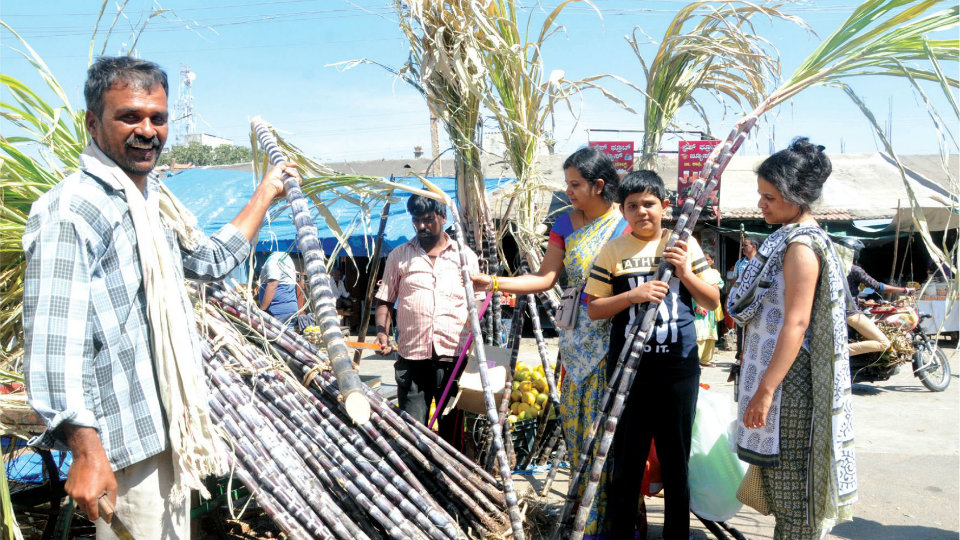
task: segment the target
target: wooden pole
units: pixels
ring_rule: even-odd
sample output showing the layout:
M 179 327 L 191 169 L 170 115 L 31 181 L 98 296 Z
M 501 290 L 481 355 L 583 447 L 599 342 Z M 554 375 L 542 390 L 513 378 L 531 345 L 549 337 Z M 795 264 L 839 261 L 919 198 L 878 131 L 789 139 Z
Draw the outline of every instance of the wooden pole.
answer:
M 896 267 L 898 258 L 898 251 L 900 228 L 901 221 L 900 220 L 900 213 L 901 203 L 898 197 L 898 202 L 897 211 L 894 218 L 897 222 L 895 240 L 890 278 L 887 282 L 893 284 L 896 271 Z
M 382 250 L 385 228 L 389 214 L 391 203 L 389 199 L 393 192 L 392 188 L 386 195 L 387 198 L 382 209 L 376 242 L 372 259 L 368 263 L 369 276 L 364 305 L 362 310 L 361 321 L 357 341 L 364 342 L 367 333 L 375 288 L 380 265 L 380 257 Z M 359 363 L 362 351 L 358 348 L 354 354 L 353 360 L 354 364 Z M 393 175 L 391 175 L 391 183 L 393 180 Z

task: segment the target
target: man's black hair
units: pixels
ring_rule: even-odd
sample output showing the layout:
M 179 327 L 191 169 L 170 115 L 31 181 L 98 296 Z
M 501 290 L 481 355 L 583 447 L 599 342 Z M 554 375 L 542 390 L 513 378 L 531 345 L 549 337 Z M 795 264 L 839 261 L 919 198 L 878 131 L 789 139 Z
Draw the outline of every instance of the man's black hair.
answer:
M 103 108 L 103 94 L 112 88 L 116 83 L 120 82 L 142 90 L 150 90 L 159 84 L 169 97 L 169 91 L 167 75 L 156 63 L 126 56 L 118 57 L 100 57 L 90 66 L 84 89 L 84 94 L 87 110 L 96 114 L 98 118 L 102 118 Z
M 408 213 L 412 216 L 420 216 L 432 212 L 441 217 L 446 218 L 446 210 L 445 205 L 440 202 L 433 199 L 414 194 L 409 197 L 407 204 Z
M 653 171 L 649 170 L 639 170 L 628 173 L 620 182 L 618 189 L 618 195 L 621 202 L 625 201 L 629 195 L 648 192 L 658 198 L 661 203 L 667 199 L 667 193 L 663 181 L 660 176 Z

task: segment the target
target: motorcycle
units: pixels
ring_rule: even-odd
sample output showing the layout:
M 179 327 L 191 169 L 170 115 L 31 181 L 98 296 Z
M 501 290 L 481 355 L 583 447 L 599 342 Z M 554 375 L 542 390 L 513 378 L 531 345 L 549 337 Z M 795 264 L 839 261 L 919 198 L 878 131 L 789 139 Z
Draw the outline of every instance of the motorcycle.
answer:
M 886 350 L 878 353 L 866 353 L 850 357 L 850 368 L 853 382 L 870 382 L 885 381 L 898 372 L 901 365 L 910 362 L 914 374 L 927 389 L 934 392 L 944 391 L 949 385 L 951 372 L 949 362 L 945 353 L 940 349 L 935 340 L 922 331 L 921 321 L 932 317 L 928 314 L 919 313 L 909 300 L 902 300 L 896 303 L 885 302 L 877 304 L 868 304 L 863 311 L 889 339 L 892 344 Z M 859 334 L 851 330 L 858 340 Z

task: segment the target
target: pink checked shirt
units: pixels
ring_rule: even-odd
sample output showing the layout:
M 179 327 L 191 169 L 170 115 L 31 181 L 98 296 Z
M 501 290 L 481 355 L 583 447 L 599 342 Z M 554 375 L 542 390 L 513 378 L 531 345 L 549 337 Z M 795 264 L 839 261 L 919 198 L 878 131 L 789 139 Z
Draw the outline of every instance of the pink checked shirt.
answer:
M 447 236 L 447 244 L 434 263 L 422 248 L 416 238 L 398 247 L 388 255 L 381 286 L 376 295 L 376 299 L 393 304 L 398 298 L 396 326 L 398 330 L 398 352 L 400 356 L 409 360 L 421 360 L 430 359 L 434 350 L 440 356 L 456 356 L 459 345 L 470 331 L 467 322 L 468 312 L 460 268 L 459 245 Z M 472 275 L 479 271 L 478 257 L 467 247 L 468 267 Z

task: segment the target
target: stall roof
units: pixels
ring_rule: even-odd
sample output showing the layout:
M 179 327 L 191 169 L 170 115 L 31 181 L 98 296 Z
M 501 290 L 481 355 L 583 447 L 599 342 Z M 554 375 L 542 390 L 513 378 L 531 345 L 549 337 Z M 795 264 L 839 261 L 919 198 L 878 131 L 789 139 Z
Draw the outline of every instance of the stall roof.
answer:
M 866 154 L 829 154 L 834 169 L 824 188 L 821 201 L 814 209 L 815 216 L 822 221 L 844 221 L 886 219 L 890 229 L 895 229 L 898 204 L 902 228 L 908 228 L 910 219 L 909 202 L 900 171 L 890 160 L 880 153 Z M 949 155 L 944 165 L 939 155 L 899 156 L 905 167 L 908 180 L 926 214 L 931 229 L 938 230 L 957 226 L 957 185 L 958 155 Z M 763 217 L 757 207 L 756 178 L 755 169 L 768 155 L 735 155 L 721 177 L 720 210 L 722 220 L 759 220 Z M 544 156 L 540 165 L 548 190 L 540 196 L 542 204 L 549 204 L 552 190 L 564 190 L 562 164 L 565 156 Z M 675 191 L 677 187 L 677 155 L 663 154 L 653 169 L 663 178 L 666 189 Z M 495 200 L 491 201 L 494 209 L 502 213 L 506 206 L 506 200 Z M 492 173 L 488 171 L 487 176 L 511 173 L 498 170 Z
M 201 169 L 195 167 L 167 177 L 164 181 L 170 189 L 196 216 L 205 233 L 212 234 L 231 221 L 245 205 L 254 189 L 253 175 L 247 170 Z M 366 256 L 372 251 L 379 226 L 382 202 L 372 203 L 366 212 L 360 211 L 358 206 L 340 197 L 326 206 L 348 240 L 349 248 L 354 256 Z M 255 251 L 296 251 L 296 231 L 287 209 L 271 212 L 260 231 Z M 391 206 L 384 235 L 384 254 L 414 237 L 413 227 L 406 210 L 407 192 L 394 191 L 395 201 Z M 336 248 L 338 240 L 322 216 L 314 208 L 313 217 L 324 252 L 330 255 Z M 456 201 L 455 180 L 450 177 L 434 177 L 429 178 Z M 492 190 L 508 179 L 487 179 L 487 189 Z M 419 180 L 408 178 L 398 181 L 411 186 L 423 187 Z M 334 194 L 323 194 L 320 199 L 328 201 L 334 198 Z

